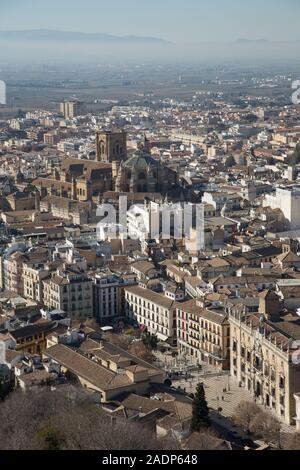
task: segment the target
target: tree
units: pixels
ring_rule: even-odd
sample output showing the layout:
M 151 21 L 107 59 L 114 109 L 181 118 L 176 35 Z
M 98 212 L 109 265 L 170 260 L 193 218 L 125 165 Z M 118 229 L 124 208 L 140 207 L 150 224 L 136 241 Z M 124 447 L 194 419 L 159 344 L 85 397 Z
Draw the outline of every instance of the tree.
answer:
M 284 448 L 284 450 L 300 450 L 300 432 L 295 432 L 297 433 L 290 434 L 286 439 L 283 446 Z
M 229 444 L 223 440 L 219 439 L 217 435 L 214 431 L 210 430 L 206 430 L 199 433 L 192 433 L 190 437 L 187 440 L 184 447 L 189 450 L 198 451 L 206 450 L 205 451 L 211 450 L 216 451 L 222 451 L 229 450 Z
M 167 378 L 164 382 L 165 385 L 169 387 L 173 386 L 172 385 L 172 383 L 171 379 Z
M 0 382 L 0 401 L 5 399 L 5 398 L 13 389 L 13 382 L 11 379 L 10 381 L 2 382 Z
M 110 342 L 112 344 L 116 346 L 122 348 L 120 349 L 128 350 L 129 346 L 131 341 L 130 338 L 123 335 L 119 335 L 109 332 L 108 331 L 105 335 L 106 340 Z
M 142 340 L 145 345 L 146 346 L 154 350 L 157 349 L 158 341 L 159 343 L 157 336 L 149 333 L 144 333 L 142 336 Z
M 151 427 L 127 420 L 123 418 L 117 418 L 113 420 L 100 408 L 93 403 L 82 388 L 64 386 L 52 392 L 50 388 L 39 389 L 35 391 L 26 392 L 14 391 L 0 406 L 0 450 L 126 450 L 177 450 L 177 443 L 171 439 L 165 440 L 158 440 Z
M 209 409 L 206 400 L 205 396 L 205 392 L 203 383 L 199 383 L 197 387 L 193 402 L 193 406 L 191 426 L 191 431 L 198 432 L 204 428 L 210 427 Z
M 101 331 L 101 327 L 97 322 L 95 318 L 91 318 L 93 319 L 89 319 L 85 320 L 84 325 L 84 326 L 92 329 L 96 331 L 94 332 L 100 333 Z
M 128 351 L 133 355 L 147 362 L 152 363 L 154 358 L 152 353 L 150 349 L 142 342 L 141 341 L 138 341 L 134 342 L 129 346 Z
M 278 443 L 280 439 L 280 434 L 281 426 L 278 420 L 273 416 L 270 413 L 261 411 L 260 413 L 256 414 L 252 421 L 250 425 L 250 431 L 258 438 L 263 440 L 268 443 L 272 442 L 274 443 Z
M 281 427 L 279 422 L 272 414 L 265 412 L 256 404 L 251 402 L 243 401 L 237 407 L 234 414 L 233 419 L 236 425 L 240 426 L 247 432 L 251 432 L 257 439 L 262 439 L 266 442 L 279 442 L 280 436 L 280 431 Z
M 65 438 L 60 429 L 56 426 L 49 422 L 37 433 L 37 437 L 40 445 L 43 450 L 54 450 L 54 451 L 63 449 L 65 445 Z
M 257 414 L 261 413 L 261 408 L 260 410 L 259 406 L 254 403 L 245 401 L 242 401 L 236 408 L 233 416 L 233 420 L 236 425 L 244 429 L 247 433 L 250 429 L 251 424 L 254 418 Z

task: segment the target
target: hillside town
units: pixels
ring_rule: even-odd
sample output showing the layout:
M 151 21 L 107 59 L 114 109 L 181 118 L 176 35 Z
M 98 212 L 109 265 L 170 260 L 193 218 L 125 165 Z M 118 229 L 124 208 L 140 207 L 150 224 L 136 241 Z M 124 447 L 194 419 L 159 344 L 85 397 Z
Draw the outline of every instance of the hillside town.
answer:
M 189 99 L 161 99 L 147 96 L 147 103 L 112 104 L 106 112 L 90 114 L 82 101 L 65 99 L 55 111 L 37 109 L 0 122 L 0 390 L 2 399 L 16 392 L 51 390 L 79 390 L 111 420 L 135 421 L 153 428 L 158 439 L 174 438 L 186 449 L 193 449 L 198 438 L 192 430 L 193 400 L 201 383 L 205 392 L 212 424 L 218 431 L 218 438 L 212 437 L 214 449 L 278 448 L 300 431 L 300 106 L 281 104 L 281 97 L 265 96 L 255 100 L 247 94 L 235 103 L 224 93 L 200 92 Z M 237 416 L 246 405 L 271 424 L 272 436 L 247 428 Z M 270 81 L 275 86 L 290 81 L 289 77 L 273 77 Z M 200 224 L 196 213 L 200 207 Z

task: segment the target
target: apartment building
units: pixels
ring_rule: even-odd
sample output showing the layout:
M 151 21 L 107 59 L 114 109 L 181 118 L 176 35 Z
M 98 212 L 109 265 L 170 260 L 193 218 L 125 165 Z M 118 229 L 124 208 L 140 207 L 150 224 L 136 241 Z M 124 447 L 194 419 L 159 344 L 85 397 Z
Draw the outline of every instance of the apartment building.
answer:
M 83 103 L 82 103 L 78 101 L 65 101 L 61 103 L 60 104 L 60 112 L 64 115 L 65 119 L 72 119 L 77 116 L 82 112 L 83 108 Z
M 24 265 L 27 263 L 41 263 L 47 261 L 48 255 L 48 249 L 41 247 L 37 247 L 37 248 L 25 251 L 27 252 L 19 251 L 7 250 L 1 259 L 1 289 L 9 291 L 18 294 L 22 296 L 25 295 L 24 288 Z
M 177 305 L 177 332 L 178 346 L 180 351 L 199 360 L 199 363 L 205 363 L 222 370 L 229 370 L 230 358 L 230 327 L 227 314 L 222 310 L 216 310 L 204 308 L 202 302 L 194 299 Z
M 93 292 L 92 288 L 93 282 L 84 273 L 76 272 L 67 269 L 63 272 L 58 270 L 50 279 L 43 280 L 44 288 L 44 305 L 50 308 L 64 311 L 72 318 L 84 319 L 93 317 Z
M 39 263 L 23 263 L 23 286 L 24 296 L 29 299 L 31 299 L 39 303 L 43 303 L 43 280 L 50 276 L 50 272 L 44 268 L 44 265 Z
M 126 315 L 122 310 L 121 288 L 122 280 L 114 274 L 104 272 L 96 274 L 93 283 L 94 315 L 100 325 L 107 325 L 111 324 L 119 318 Z
M 173 299 L 169 298 L 163 294 L 154 292 L 148 289 L 136 286 L 125 287 L 125 303 L 126 315 L 129 320 L 136 322 L 141 326 L 147 329 L 150 333 L 155 334 L 162 341 L 168 342 L 172 345 L 176 345 L 176 303 Z

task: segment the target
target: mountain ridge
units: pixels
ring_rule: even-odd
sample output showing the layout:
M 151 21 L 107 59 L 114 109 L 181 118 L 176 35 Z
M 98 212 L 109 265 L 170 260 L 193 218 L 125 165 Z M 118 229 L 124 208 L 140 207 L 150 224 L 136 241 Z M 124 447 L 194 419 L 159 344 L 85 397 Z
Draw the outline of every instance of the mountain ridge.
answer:
M 34 29 L 30 30 L 0 30 L 0 40 L 14 40 L 37 41 L 68 41 L 73 42 L 77 41 L 90 42 L 112 42 L 116 43 L 120 42 L 129 43 L 140 43 L 167 44 L 171 44 L 168 41 L 160 38 L 152 37 L 131 35 L 119 36 L 102 33 L 92 33 L 45 29 Z

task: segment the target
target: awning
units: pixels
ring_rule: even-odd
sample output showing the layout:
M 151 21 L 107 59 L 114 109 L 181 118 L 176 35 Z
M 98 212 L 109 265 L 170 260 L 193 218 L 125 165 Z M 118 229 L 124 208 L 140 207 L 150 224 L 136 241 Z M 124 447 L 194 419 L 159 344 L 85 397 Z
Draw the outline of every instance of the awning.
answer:
M 157 335 L 158 339 L 164 342 L 167 342 L 169 338 L 169 337 L 161 333 L 157 333 Z

